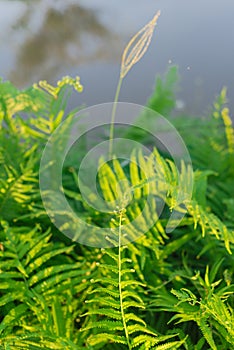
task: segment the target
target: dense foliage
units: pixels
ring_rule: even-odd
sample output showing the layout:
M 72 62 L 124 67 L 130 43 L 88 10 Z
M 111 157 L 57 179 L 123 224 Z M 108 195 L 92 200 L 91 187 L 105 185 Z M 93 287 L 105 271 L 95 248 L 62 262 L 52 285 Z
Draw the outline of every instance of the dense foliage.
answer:
M 161 150 L 154 149 L 148 159 L 136 152 L 131 155 L 131 161 L 128 166 L 123 166 L 120 159 L 102 165 L 97 181 L 103 197 L 107 201 L 118 196 L 115 192 L 119 182 L 126 184 L 121 190 L 123 195 L 132 190 L 133 198 L 126 210 L 118 208 L 114 217 L 96 211 L 82 202 L 76 176 L 79 165 L 71 156 L 64 168 L 63 181 L 64 191 L 73 209 L 88 222 L 103 227 L 118 227 L 117 247 L 104 249 L 93 248 L 72 242 L 60 233 L 47 216 L 41 200 L 38 175 L 41 155 L 48 138 L 65 117 L 71 122 L 76 111 L 66 113 L 66 106 L 71 87 L 82 91 L 79 79 L 63 78 L 55 88 L 43 81 L 24 91 L 19 91 L 10 82 L 0 82 L 0 312 L 0 349 L 147 349 L 228 350 L 234 346 L 234 287 L 233 283 L 234 203 L 234 130 L 227 105 L 225 88 L 221 92 L 209 114 L 202 118 L 174 115 L 175 104 L 174 88 L 177 78 L 177 70 L 173 67 L 164 79 L 157 78 L 155 90 L 148 102 L 148 106 L 166 116 L 181 134 L 191 155 L 193 168 L 185 166 L 180 176 L 185 185 L 191 170 L 194 174 L 194 184 L 192 200 L 176 203 L 176 193 L 170 188 L 175 188 L 178 181 L 174 163 Z M 157 195 L 167 204 L 163 215 L 155 220 L 155 225 L 133 243 L 122 245 L 124 238 L 124 222 L 131 222 L 145 204 L 147 210 L 140 226 L 131 228 L 131 236 L 143 230 L 149 217 L 156 217 L 155 200 Z M 174 232 L 166 233 L 165 229 L 170 210 L 181 204 L 187 213 Z M 143 168 L 153 174 L 153 181 L 147 182 L 142 171 L 134 165 L 136 157 Z M 161 178 L 167 178 L 168 188 L 160 189 Z M 156 171 L 153 165 L 153 159 L 157 159 L 160 169 Z M 137 134 L 138 141 L 145 141 L 146 135 Z M 129 130 L 128 136 L 136 137 L 133 130 Z M 145 202 L 145 197 L 150 194 L 149 202 Z

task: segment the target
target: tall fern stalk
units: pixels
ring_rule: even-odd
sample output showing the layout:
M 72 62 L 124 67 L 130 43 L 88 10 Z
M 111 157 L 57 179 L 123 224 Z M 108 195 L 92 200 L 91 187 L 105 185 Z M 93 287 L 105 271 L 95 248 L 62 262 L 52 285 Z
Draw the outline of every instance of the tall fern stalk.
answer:
M 120 75 L 115 95 L 115 97 L 112 109 L 110 130 L 109 137 L 109 158 L 111 158 L 113 154 L 113 149 L 114 127 L 117 104 L 122 83 L 124 78 L 132 67 L 134 65 L 140 60 L 147 50 L 151 41 L 155 26 L 160 15 L 160 11 L 158 11 L 150 22 L 149 22 L 139 31 L 134 35 L 125 48 L 122 57 L 121 64 Z
M 116 112 L 117 104 L 119 97 L 121 86 L 122 86 L 123 78 L 120 77 L 118 83 L 115 95 L 115 97 L 112 109 L 111 120 L 110 130 L 109 139 L 109 157 L 111 158 L 113 151 L 113 145 L 114 129 L 114 125 Z

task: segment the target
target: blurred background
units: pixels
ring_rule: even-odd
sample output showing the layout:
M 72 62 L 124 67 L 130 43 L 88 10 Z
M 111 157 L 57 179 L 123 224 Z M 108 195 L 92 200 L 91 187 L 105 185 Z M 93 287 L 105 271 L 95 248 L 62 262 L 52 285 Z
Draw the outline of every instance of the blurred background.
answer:
M 64 75 L 80 76 L 84 89 L 82 94 L 72 96 L 71 107 L 82 104 L 89 105 L 113 101 L 119 74 L 119 67 L 123 50 L 129 39 L 151 19 L 158 9 L 162 11 L 149 49 L 145 56 L 126 76 L 120 95 L 120 101 L 145 104 L 153 89 L 156 75 L 165 73 L 170 65 L 178 65 L 181 78 L 178 94 L 178 108 L 195 115 L 205 113 L 223 86 L 228 86 L 228 97 L 233 116 L 234 110 L 234 0 L 214 1 L 210 0 L 82 0 L 0 0 L 0 76 L 11 81 L 18 87 L 25 87 L 43 78 L 53 83 Z

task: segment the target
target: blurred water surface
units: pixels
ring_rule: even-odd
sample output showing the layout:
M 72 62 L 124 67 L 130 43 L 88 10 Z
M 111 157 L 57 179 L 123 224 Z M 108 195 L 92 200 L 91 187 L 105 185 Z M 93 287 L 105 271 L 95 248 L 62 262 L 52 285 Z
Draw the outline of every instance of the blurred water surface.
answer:
M 85 88 L 84 92 L 72 100 L 72 106 L 83 103 L 90 105 L 112 101 L 117 83 L 122 52 L 130 37 L 151 19 L 157 10 L 161 9 L 161 15 L 150 47 L 146 55 L 129 73 L 124 82 L 120 97 L 121 101 L 144 104 L 152 91 L 156 75 L 165 73 L 170 64 L 178 64 L 181 77 L 178 107 L 195 114 L 204 112 L 224 85 L 228 87 L 228 95 L 231 107 L 234 111 L 234 28 L 233 24 L 234 8 L 234 0 L 213 1 L 209 0 L 127 0 L 43 0 L 19 1 L 0 0 L 0 75 L 5 79 L 9 79 L 19 87 L 24 87 L 40 79 L 45 79 L 53 83 L 63 75 L 79 75 Z

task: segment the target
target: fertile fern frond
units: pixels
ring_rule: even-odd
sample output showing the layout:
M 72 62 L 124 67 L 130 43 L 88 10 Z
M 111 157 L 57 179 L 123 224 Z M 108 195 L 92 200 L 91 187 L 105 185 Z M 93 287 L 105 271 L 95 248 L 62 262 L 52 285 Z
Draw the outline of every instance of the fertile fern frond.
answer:
M 233 177 L 234 171 L 234 155 L 233 151 L 234 137 L 234 129 L 229 110 L 227 107 L 226 88 L 223 88 L 219 96 L 215 100 L 214 105 L 210 114 L 202 118 L 187 118 L 183 115 L 181 118 L 177 118 L 171 121 L 180 133 L 189 151 L 195 167 L 199 169 L 209 169 L 218 174 L 217 181 L 221 178 L 226 180 L 230 177 Z M 198 138 L 200 146 L 198 150 L 197 143 Z
M 41 81 L 28 89 L 22 91 L 18 90 L 9 82 L 0 82 L 0 89 L 1 93 L 0 100 L 0 127 L 5 124 L 7 125 L 9 132 L 13 132 L 15 134 L 20 134 L 23 139 L 32 138 L 46 141 L 48 137 L 56 128 L 61 122 L 65 112 L 66 100 L 70 92 L 70 88 L 73 87 L 77 92 L 81 92 L 83 89 L 79 77 L 73 78 L 67 76 L 57 83 L 55 87 L 45 81 Z M 27 122 L 24 117 L 19 117 L 19 113 L 27 113 L 28 115 Z
M 20 112 L 27 112 L 34 113 L 46 111 L 46 106 L 47 108 L 49 102 L 45 94 L 39 92 L 32 88 L 22 91 L 17 89 L 9 82 L 4 82 L 0 81 L 0 89 L 1 93 L 0 100 L 0 128 L 6 124 L 8 128 L 8 131 L 13 132 L 17 135 L 18 129 L 18 125 L 16 121 L 13 117 Z

